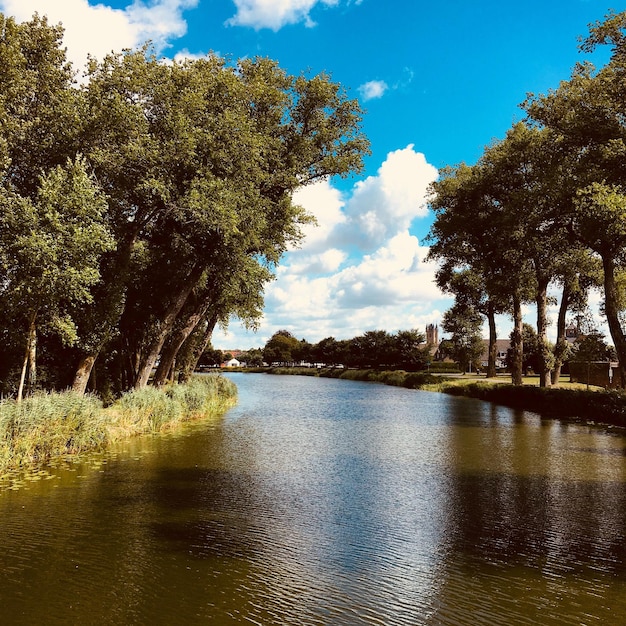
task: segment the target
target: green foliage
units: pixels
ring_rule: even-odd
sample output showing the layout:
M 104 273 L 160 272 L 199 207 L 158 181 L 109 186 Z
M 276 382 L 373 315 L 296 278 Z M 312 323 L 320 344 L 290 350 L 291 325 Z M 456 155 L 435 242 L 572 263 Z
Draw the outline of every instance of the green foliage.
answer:
M 481 330 L 482 320 L 480 315 L 475 308 L 461 300 L 457 300 L 451 309 L 445 312 L 442 322 L 442 329 L 451 335 L 447 347 L 450 357 L 459 363 L 461 371 L 466 371 L 473 365 L 475 371 L 479 365 L 479 361 L 484 349 Z
M 572 360 L 587 363 L 598 361 L 608 361 L 613 355 L 611 349 L 605 341 L 603 334 L 596 330 L 589 333 L 579 338 L 575 343 L 572 358 Z
M 290 76 L 271 59 L 249 58 L 233 63 L 217 56 L 165 64 L 149 48 L 112 54 L 90 64 L 84 85 L 76 86 L 62 46 L 62 30 L 37 17 L 21 25 L 0 15 L 0 327 L 2 334 L 28 336 L 26 352 L 12 343 L 0 370 L 2 387 L 10 389 L 25 361 L 34 373 L 37 343 L 56 353 L 50 362 L 60 369 L 49 380 L 73 379 L 74 391 L 83 392 L 98 359 L 96 388 L 118 391 L 145 385 L 155 363 L 161 362 L 154 383 L 163 384 L 176 366 L 187 377 L 208 344 L 213 328 L 237 316 L 250 328 L 257 324 L 263 310 L 263 291 L 283 253 L 301 240 L 301 226 L 313 220 L 291 197 L 299 187 L 333 175 L 345 176 L 360 169 L 369 144 L 360 129 L 362 113 L 358 103 L 327 76 Z
M 278 330 L 267 342 L 263 350 L 263 360 L 270 365 L 275 363 L 285 365 L 289 365 L 296 361 L 300 347 L 300 343 L 288 330 Z

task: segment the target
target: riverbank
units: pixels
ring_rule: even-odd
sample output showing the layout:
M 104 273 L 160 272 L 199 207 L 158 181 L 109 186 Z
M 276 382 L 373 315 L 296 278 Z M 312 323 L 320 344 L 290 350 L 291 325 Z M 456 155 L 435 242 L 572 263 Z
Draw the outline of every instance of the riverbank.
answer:
M 535 412 L 546 418 L 556 418 L 571 419 L 622 427 L 626 427 L 626 396 L 623 392 L 599 389 L 591 390 L 576 388 L 543 388 L 531 385 L 516 386 L 509 384 L 491 382 L 487 380 L 457 384 L 453 381 L 442 382 L 439 391 L 453 395 L 476 398 L 516 409 Z
M 34 395 L 19 404 L 12 400 L 0 401 L 0 480 L 18 471 L 40 467 L 53 459 L 72 457 L 88 451 L 104 450 L 111 444 L 122 439 L 142 434 L 156 433 L 175 428 L 180 423 L 200 418 L 219 417 L 236 402 L 237 387 L 225 377 L 211 375 L 192 378 L 186 385 L 174 385 L 161 389 L 150 387 L 137 391 L 129 392 L 106 408 L 97 397 L 87 395 L 82 397 L 70 392 Z
M 559 387 L 551 388 L 540 388 L 536 377 L 527 377 L 522 386 L 513 386 L 504 378 L 496 378 L 488 379 L 477 376 L 463 376 L 449 377 L 423 372 L 410 373 L 402 371 L 350 370 L 325 368 L 318 370 L 314 368 L 260 368 L 254 371 L 275 374 L 290 374 L 315 376 L 372 382 L 408 388 L 440 392 L 458 396 L 470 397 L 517 409 L 535 412 L 547 418 L 557 418 L 577 420 L 626 427 L 626 394 L 618 391 L 608 391 L 597 387 L 588 389 L 582 384 L 561 383 Z

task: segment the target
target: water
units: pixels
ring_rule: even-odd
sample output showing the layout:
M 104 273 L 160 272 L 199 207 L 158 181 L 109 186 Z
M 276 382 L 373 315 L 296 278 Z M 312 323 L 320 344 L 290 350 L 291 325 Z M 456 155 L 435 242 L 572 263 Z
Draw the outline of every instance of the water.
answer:
M 551 421 L 478 401 L 362 383 L 310 378 L 231 374 L 240 389 L 240 404 L 215 425 L 197 424 L 176 435 L 133 440 L 111 454 L 53 472 L 53 479 L 28 484 L 30 488 L 0 494 L 0 624 L 224 624 L 303 625 L 626 624 L 626 432 Z

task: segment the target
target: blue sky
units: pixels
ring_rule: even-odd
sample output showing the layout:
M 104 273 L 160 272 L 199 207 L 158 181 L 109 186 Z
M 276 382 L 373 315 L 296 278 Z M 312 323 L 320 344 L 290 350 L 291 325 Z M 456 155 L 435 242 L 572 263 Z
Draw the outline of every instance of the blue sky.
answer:
M 110 51 L 140 45 L 149 38 L 164 57 L 199 56 L 212 52 L 235 59 L 253 56 L 270 56 L 291 74 L 326 72 L 366 109 L 363 127 L 372 144 L 364 173 L 346 180 L 331 180 L 303 190 L 296 199 L 318 217 L 319 227 L 308 229 L 302 249 L 288 253 L 278 269 L 276 281 L 267 287 L 265 313 L 257 333 L 247 331 L 235 320 L 226 331 L 215 331 L 214 346 L 225 349 L 262 346 L 275 331 L 283 328 L 314 343 L 325 337 L 348 338 L 369 330 L 424 329 L 427 323 L 438 323 L 451 301 L 437 290 L 432 281 L 434 268 L 423 261 L 427 251 L 424 240 L 432 220 L 424 200 L 427 187 L 444 165 L 475 162 L 485 146 L 524 116 L 519 106 L 529 92 L 542 93 L 568 78 L 574 64 L 587 58 L 577 51 L 577 37 L 586 33 L 588 24 L 621 7 L 596 0 L 530 0 L 525 2 L 444 0 L 438 3 L 409 0 L 114 0 L 98 3 L 85 0 L 0 0 L 0 11 L 24 21 L 37 12 L 65 25 L 68 55 L 78 69 L 83 66 L 87 52 L 99 58 Z M 507 336 L 511 324 L 503 317 L 499 323 L 499 336 Z

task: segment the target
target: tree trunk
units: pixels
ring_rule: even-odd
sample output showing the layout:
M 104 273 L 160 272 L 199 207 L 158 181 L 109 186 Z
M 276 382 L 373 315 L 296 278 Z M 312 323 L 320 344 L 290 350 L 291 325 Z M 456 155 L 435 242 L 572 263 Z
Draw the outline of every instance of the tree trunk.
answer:
M 567 311 L 569 307 L 570 291 L 569 283 L 564 283 L 557 321 L 557 332 L 556 343 L 554 352 L 555 356 L 554 369 L 552 375 L 552 382 L 553 386 L 558 386 L 565 355 L 567 351 L 566 330 L 566 319 Z
M 81 357 L 79 364 L 76 370 L 72 386 L 72 391 L 77 394 L 82 395 L 86 392 L 87 385 L 93 368 L 97 357 L 96 355 L 88 355 Z
M 174 326 L 175 322 L 187 299 L 200 278 L 204 269 L 198 264 L 190 273 L 188 278 L 181 286 L 178 292 L 167 308 L 159 324 L 158 332 L 143 356 L 140 363 L 134 387 L 139 390 L 147 385 L 151 373 L 167 338 Z
M 16 400 L 20 404 L 23 398 L 27 371 L 30 365 L 29 385 L 33 385 L 36 380 L 36 327 L 35 323 L 36 317 L 36 312 L 31 317 L 29 324 L 25 353 Z
M 85 393 L 92 369 L 98 356 L 113 334 L 113 330 L 118 324 L 123 312 L 128 280 L 128 272 L 137 235 L 139 230 L 137 227 L 120 242 L 118 249 L 118 254 L 109 268 L 109 272 L 113 278 L 109 281 L 103 279 L 102 284 L 104 288 L 97 299 L 101 306 L 95 305 L 95 313 L 91 335 L 97 327 L 98 342 L 97 346 L 85 351 L 79 360 L 72 385 L 72 391 L 81 395 Z
M 192 313 L 188 317 L 183 327 L 177 330 L 169 340 L 162 352 L 159 364 L 155 373 L 153 384 L 158 386 L 162 385 L 166 382 L 176 360 L 176 357 L 182 345 L 191 334 L 206 313 L 210 304 L 210 299 L 200 303 Z
M 32 393 L 35 388 L 37 380 L 37 334 L 35 322 L 35 317 L 33 317 L 29 329 L 29 352 L 28 385 L 28 393 Z
M 552 354 L 548 341 L 547 334 L 547 294 L 548 280 L 542 277 L 538 282 L 536 298 L 538 343 L 540 360 L 540 387 L 547 387 L 551 386 Z
M 602 256 L 604 275 L 605 309 L 605 313 L 611 335 L 620 365 L 620 387 L 626 388 L 626 338 L 622 330 L 619 318 L 619 310 L 617 294 L 617 287 L 615 277 L 615 263 L 613 258 L 607 254 Z
M 522 307 L 520 298 L 516 295 L 513 296 L 513 320 L 514 326 L 512 334 L 512 348 L 513 362 L 511 365 L 512 385 L 523 385 L 523 332 L 522 334 L 523 326 Z
M 495 316 L 495 309 L 493 303 L 489 300 L 487 316 L 489 331 L 489 344 L 488 353 L 487 378 L 491 378 L 496 377 L 497 373 L 496 367 L 497 349 L 497 334 Z
M 184 382 L 188 381 L 192 374 L 197 368 L 200 359 L 207 348 L 211 340 L 213 331 L 218 319 L 218 315 L 214 315 L 209 319 L 207 320 L 207 324 L 203 334 L 191 349 L 189 355 L 179 376 L 180 382 Z M 192 338 L 191 336 L 188 341 Z

